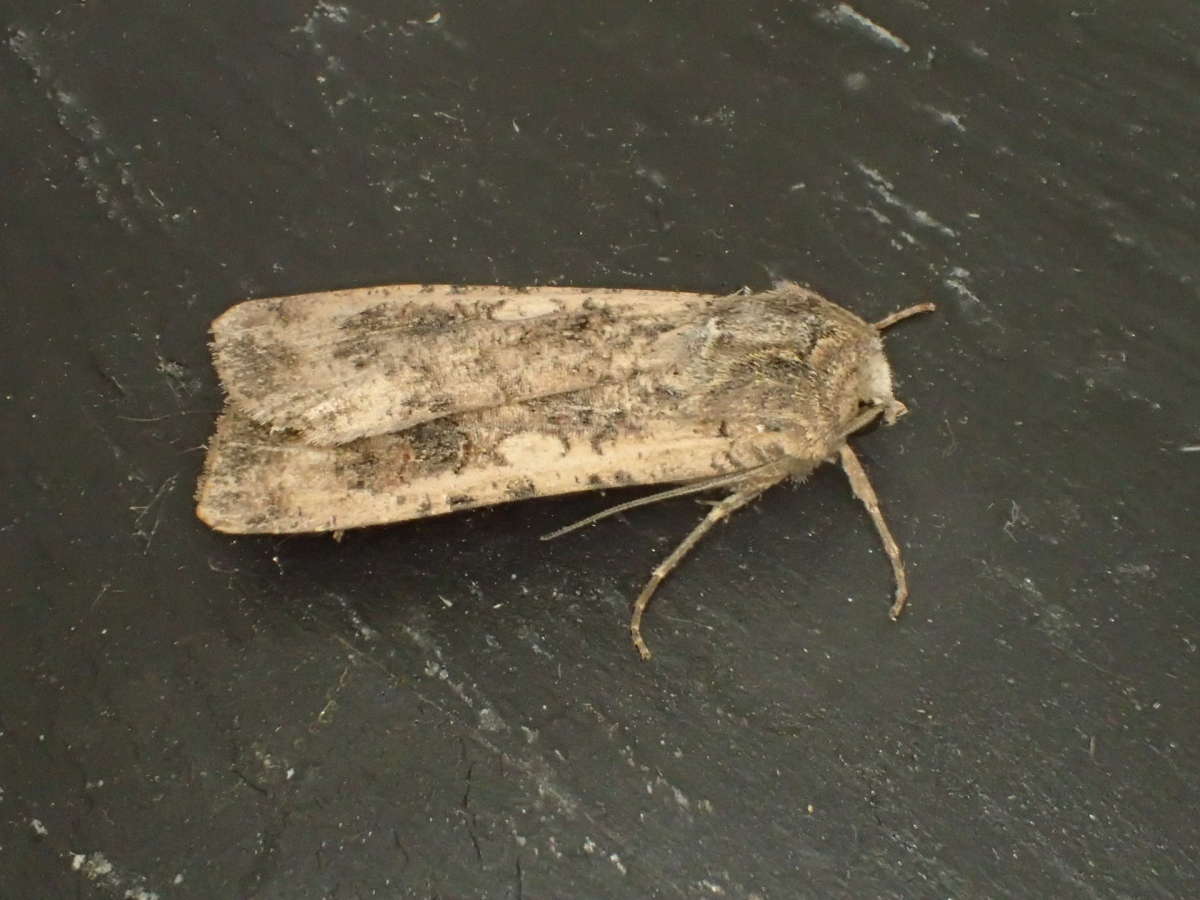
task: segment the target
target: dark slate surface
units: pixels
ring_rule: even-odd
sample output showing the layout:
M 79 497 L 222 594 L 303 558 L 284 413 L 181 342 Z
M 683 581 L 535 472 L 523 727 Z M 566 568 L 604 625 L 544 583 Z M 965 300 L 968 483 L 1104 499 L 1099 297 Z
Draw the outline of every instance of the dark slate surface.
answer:
M 1197 885 L 1200 748 L 1197 479 L 1200 470 L 1199 11 L 1192 1 L 1086 2 L 507 3 L 269 0 L 185 4 L 5 1 L 0 49 L 3 490 L 0 695 L 0 895 L 7 897 L 1186 897 Z M 798 278 L 870 317 L 928 297 L 939 310 L 888 338 L 909 418 L 857 440 L 910 562 L 915 599 L 900 625 L 886 620 L 890 576 L 874 535 L 836 470 L 771 494 L 712 536 L 664 588 L 647 621 L 657 658 L 639 664 L 624 632 L 628 603 L 652 566 L 700 515 L 692 499 L 656 506 L 546 545 L 536 535 L 611 503 L 614 495 L 533 502 L 329 539 L 235 539 L 208 532 L 192 515 L 190 495 L 220 396 L 205 348 L 207 322 L 240 298 L 401 281 L 597 284 L 716 291 Z

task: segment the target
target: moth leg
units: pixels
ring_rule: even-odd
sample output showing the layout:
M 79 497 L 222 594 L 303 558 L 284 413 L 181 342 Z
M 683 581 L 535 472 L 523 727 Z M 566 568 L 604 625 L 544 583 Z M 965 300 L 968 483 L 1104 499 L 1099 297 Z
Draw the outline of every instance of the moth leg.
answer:
M 862 502 L 873 522 L 892 566 L 896 588 L 894 601 L 888 613 L 893 620 L 902 613 L 906 605 L 909 593 L 906 574 L 899 548 L 883 516 L 877 496 L 859 459 L 848 444 L 843 444 L 839 451 L 841 465 L 850 483 L 854 495 Z
M 697 543 L 713 526 L 739 508 L 750 502 L 770 487 L 787 477 L 786 472 L 777 476 L 773 475 L 770 480 L 756 479 L 720 501 L 715 502 L 705 517 L 670 555 L 654 569 L 649 580 L 634 603 L 630 624 L 631 637 L 634 645 L 643 660 L 649 660 L 652 655 L 642 636 L 641 625 L 643 616 L 652 596 L 659 585 Z
M 751 472 L 757 470 L 743 470 L 734 473 L 689 483 L 611 507 L 542 536 L 543 541 L 551 540 L 590 525 L 605 518 L 645 505 L 709 490 L 745 481 Z

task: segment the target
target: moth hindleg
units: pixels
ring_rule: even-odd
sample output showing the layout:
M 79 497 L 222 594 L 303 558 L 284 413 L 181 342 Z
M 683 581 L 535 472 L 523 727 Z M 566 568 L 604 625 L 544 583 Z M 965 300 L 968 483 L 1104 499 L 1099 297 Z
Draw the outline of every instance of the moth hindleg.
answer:
M 901 552 L 884 519 L 877 496 L 859 459 L 848 444 L 843 444 L 839 450 L 840 461 L 855 496 L 862 502 L 873 522 L 892 566 L 896 588 L 894 601 L 889 611 L 890 618 L 896 619 L 905 608 L 909 594 L 906 574 L 901 556 Z
M 630 630 L 633 643 L 642 659 L 647 661 L 652 655 L 642 636 L 641 629 L 642 618 L 651 598 L 658 586 L 696 544 L 713 526 L 739 508 L 749 503 L 770 487 L 778 483 L 791 474 L 789 470 L 772 467 L 771 472 L 749 477 L 734 493 L 714 503 L 705 517 L 667 558 L 656 567 L 634 604 L 630 622 Z

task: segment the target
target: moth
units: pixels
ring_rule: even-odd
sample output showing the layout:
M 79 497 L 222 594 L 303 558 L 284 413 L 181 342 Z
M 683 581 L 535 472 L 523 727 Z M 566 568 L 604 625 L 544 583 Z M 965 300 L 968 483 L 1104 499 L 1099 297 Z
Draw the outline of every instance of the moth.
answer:
M 644 659 L 652 655 L 642 635 L 642 617 L 656 588 L 711 527 L 786 478 L 801 480 L 825 461 L 839 461 L 880 536 L 895 575 L 894 619 L 904 608 L 909 593 L 901 554 L 848 437 L 880 417 L 890 425 L 906 408 L 896 399 L 880 333 L 890 325 L 933 305 L 914 305 L 873 324 L 796 283 L 779 283 L 770 291 L 729 295 L 570 287 L 399 285 L 252 300 L 233 306 L 212 325 L 214 362 L 228 399 L 211 440 L 197 491 L 198 517 L 216 530 L 235 534 L 329 532 L 409 520 L 523 499 L 634 485 L 676 484 L 668 490 L 608 509 L 546 537 L 550 538 L 656 500 L 719 489 L 728 491 L 672 553 L 658 565 L 633 606 L 629 627 L 634 645 Z

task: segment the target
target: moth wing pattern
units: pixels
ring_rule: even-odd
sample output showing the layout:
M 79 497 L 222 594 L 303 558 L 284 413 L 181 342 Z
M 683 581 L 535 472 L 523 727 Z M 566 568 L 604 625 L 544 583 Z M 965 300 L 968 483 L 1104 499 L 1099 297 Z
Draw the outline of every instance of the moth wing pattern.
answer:
M 315 446 L 299 437 L 259 425 L 231 404 L 222 415 L 210 446 L 198 492 L 198 516 L 215 529 L 233 533 L 291 533 L 332 531 L 403 521 L 535 497 L 644 484 L 687 482 L 754 468 L 802 451 L 780 436 L 751 429 L 731 430 L 727 423 L 657 415 L 653 407 L 631 417 L 629 403 L 640 387 L 622 383 L 443 418 L 395 432 L 363 438 L 344 445 Z
M 198 491 L 198 515 L 219 531 L 283 533 L 329 531 L 411 519 L 524 498 L 627 485 L 696 481 L 789 458 L 804 472 L 836 450 L 841 423 L 857 412 L 857 390 L 847 393 L 842 382 L 857 377 L 860 351 L 882 353 L 876 331 L 851 313 L 796 285 L 784 284 L 767 293 L 745 296 L 579 288 L 508 289 L 409 285 L 251 301 L 235 306 L 214 325 L 214 352 L 230 400 L 212 441 Z
M 680 292 L 552 287 L 513 288 L 493 286 L 395 285 L 245 301 L 214 321 L 212 347 L 216 367 L 231 404 L 255 422 L 278 432 L 292 432 L 314 446 L 338 445 L 468 411 L 491 408 L 624 379 L 631 373 L 670 365 L 682 352 L 675 334 L 681 324 L 703 316 L 714 296 Z

